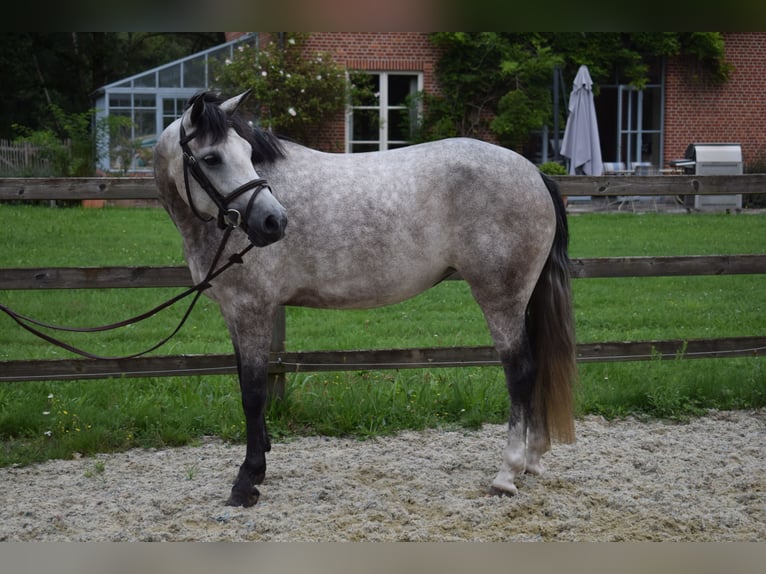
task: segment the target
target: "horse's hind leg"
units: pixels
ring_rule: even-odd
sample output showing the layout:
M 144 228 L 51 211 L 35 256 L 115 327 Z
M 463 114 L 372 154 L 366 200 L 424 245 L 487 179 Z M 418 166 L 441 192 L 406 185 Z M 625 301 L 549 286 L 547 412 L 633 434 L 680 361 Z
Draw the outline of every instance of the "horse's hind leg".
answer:
M 534 457 L 532 461 L 528 460 L 528 439 L 530 427 L 534 426 L 533 398 L 534 384 L 536 371 L 533 357 L 526 333 L 523 329 L 514 350 L 499 351 L 504 370 L 511 403 L 508 431 L 508 442 L 503 452 L 500 470 L 492 483 L 492 491 L 498 494 L 516 495 L 518 491 L 514 481 L 516 477 L 528 470 L 534 472 L 540 456 Z
M 535 386 L 537 371 L 533 352 L 526 324 L 526 292 L 518 292 L 515 299 L 489 298 L 487 291 L 480 286 L 474 288 L 474 294 L 483 310 L 503 367 L 511 404 L 508 429 L 508 442 L 503 451 L 500 470 L 492 483 L 492 493 L 514 495 L 518 492 L 515 482 L 516 477 L 526 472 L 537 474 L 542 473 L 541 455 L 549 449 L 544 414 L 536 409 Z
M 531 409 L 532 415 L 528 428 L 527 437 L 526 466 L 526 471 L 528 474 L 539 475 L 543 474 L 545 469 L 541 459 L 543 454 L 549 451 L 551 447 L 550 437 L 548 432 L 545 415 L 542 411 L 542 407 L 533 400 Z

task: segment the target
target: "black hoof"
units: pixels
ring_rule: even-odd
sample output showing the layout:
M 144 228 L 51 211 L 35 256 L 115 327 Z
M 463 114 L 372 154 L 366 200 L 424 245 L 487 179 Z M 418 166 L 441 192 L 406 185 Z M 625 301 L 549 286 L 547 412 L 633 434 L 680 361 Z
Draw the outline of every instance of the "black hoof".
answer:
M 258 502 L 260 495 L 259 491 L 254 485 L 249 492 L 244 493 L 240 490 L 235 488 L 232 489 L 230 496 L 226 503 L 227 506 L 236 506 L 249 507 L 253 506 Z

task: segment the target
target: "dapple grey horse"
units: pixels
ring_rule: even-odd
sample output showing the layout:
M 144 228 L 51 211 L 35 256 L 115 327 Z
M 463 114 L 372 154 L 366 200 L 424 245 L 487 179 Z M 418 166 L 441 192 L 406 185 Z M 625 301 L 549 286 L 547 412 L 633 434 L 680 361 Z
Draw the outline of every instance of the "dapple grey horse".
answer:
M 367 308 L 396 303 L 428 290 L 456 269 L 467 282 L 485 317 L 505 373 L 511 403 L 507 445 L 491 489 L 500 494 L 516 494 L 515 476 L 542 472 L 541 456 L 550 448 L 551 439 L 573 442 L 572 387 L 576 374 L 573 315 L 567 253 L 568 235 L 565 209 L 555 183 L 524 158 L 509 149 L 467 138 L 450 139 L 388 151 L 358 154 L 329 154 L 288 142 L 247 124 L 236 109 L 248 93 L 226 99 L 209 92 L 193 97 L 183 115 L 164 130 L 155 149 L 155 175 L 161 199 L 182 236 L 186 259 L 195 282 L 203 280 L 223 249 L 222 258 L 254 244 L 243 260 L 212 281 L 205 293 L 217 302 L 228 326 L 237 359 L 247 438 L 246 455 L 232 488 L 227 504 L 249 506 L 257 502 L 271 445 L 265 421 L 267 375 L 273 322 L 279 305 L 345 309 Z

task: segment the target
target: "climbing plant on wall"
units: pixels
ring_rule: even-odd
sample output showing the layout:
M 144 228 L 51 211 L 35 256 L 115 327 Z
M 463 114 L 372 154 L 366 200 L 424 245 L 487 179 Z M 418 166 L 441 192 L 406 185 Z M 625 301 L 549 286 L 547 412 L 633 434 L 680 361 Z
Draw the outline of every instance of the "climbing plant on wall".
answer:
M 552 123 L 552 97 L 551 84 L 555 66 L 561 69 L 565 78 L 573 78 L 580 64 L 586 64 L 595 83 L 622 83 L 641 88 L 649 82 L 653 64 L 666 56 L 687 55 L 695 64 L 689 72 L 702 82 L 721 83 L 727 80 L 730 68 L 725 60 L 723 36 L 716 32 L 557 33 L 443 32 L 431 34 L 431 40 L 442 52 L 436 71 L 441 93 L 436 95 L 419 94 L 424 110 L 416 127 L 417 139 L 422 141 L 460 135 L 479 136 L 490 130 L 504 145 L 520 147 L 532 131 Z M 565 121 L 565 105 L 560 108 L 562 126 Z

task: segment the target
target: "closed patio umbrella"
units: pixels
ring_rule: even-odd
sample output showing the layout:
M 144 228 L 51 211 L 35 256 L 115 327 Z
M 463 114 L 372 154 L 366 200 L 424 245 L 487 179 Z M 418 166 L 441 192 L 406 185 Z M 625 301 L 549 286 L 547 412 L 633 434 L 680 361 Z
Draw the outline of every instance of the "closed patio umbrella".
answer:
M 569 113 L 561 147 L 561 154 L 569 159 L 569 174 L 574 175 L 578 174 L 593 175 L 602 175 L 603 167 L 597 121 L 592 90 L 593 83 L 587 65 L 581 65 L 574 80 L 568 108 Z

